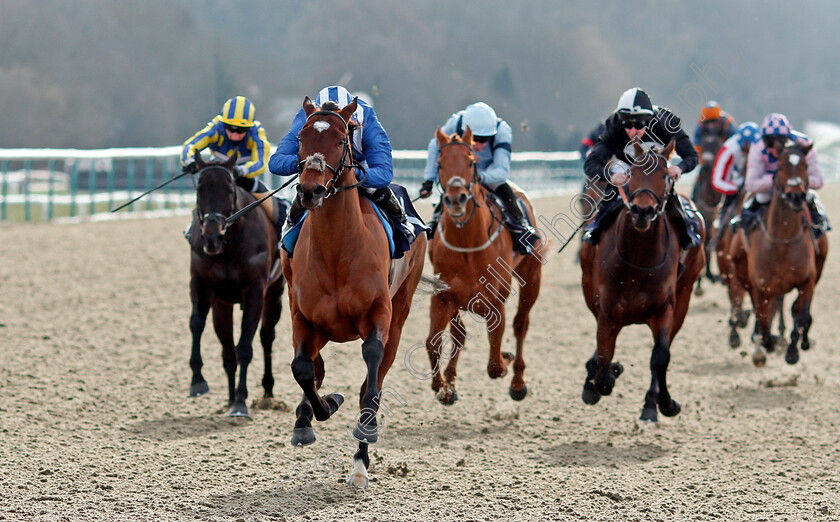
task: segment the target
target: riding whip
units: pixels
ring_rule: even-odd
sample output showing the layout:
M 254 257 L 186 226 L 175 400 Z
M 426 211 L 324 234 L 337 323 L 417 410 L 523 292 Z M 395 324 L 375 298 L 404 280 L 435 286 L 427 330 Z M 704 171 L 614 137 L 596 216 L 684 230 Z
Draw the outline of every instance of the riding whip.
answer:
M 166 181 L 143 193 L 131 200 L 111 210 L 112 213 L 132 204 L 146 195 L 176 180 L 190 173 L 189 171 L 185 171 L 180 174 Z

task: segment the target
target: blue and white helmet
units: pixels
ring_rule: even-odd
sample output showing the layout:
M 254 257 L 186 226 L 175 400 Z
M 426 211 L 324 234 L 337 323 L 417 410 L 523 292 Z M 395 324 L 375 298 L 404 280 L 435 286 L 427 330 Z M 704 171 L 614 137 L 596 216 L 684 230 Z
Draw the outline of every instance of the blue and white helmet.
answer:
M 742 123 L 738 128 L 736 133 L 737 139 L 740 146 L 743 147 L 747 145 L 751 145 L 757 142 L 761 139 L 761 132 L 757 123 L 750 121 Z
M 497 116 L 493 108 L 483 102 L 478 102 L 468 106 L 464 111 L 463 120 L 463 128 L 469 126 L 474 136 L 494 136 L 497 132 Z

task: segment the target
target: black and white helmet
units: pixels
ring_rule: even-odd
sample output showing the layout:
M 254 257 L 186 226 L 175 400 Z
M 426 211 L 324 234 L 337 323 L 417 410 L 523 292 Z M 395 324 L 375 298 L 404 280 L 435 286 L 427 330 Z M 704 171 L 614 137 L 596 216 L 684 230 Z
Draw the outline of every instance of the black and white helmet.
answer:
M 617 105 L 616 112 L 621 115 L 649 117 L 654 115 L 653 105 L 647 93 L 638 87 L 634 87 L 625 91 L 621 96 Z

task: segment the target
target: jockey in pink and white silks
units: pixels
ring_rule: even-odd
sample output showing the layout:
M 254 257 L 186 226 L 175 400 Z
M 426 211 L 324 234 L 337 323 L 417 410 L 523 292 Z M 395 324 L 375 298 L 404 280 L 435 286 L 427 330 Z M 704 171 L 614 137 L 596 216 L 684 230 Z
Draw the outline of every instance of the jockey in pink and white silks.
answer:
M 761 128 L 762 139 L 751 148 L 748 156 L 745 183 L 745 189 L 755 195 L 755 201 L 746 206 L 742 214 L 744 226 L 749 230 L 750 225 L 754 222 L 762 206 L 770 202 L 773 189 L 773 177 L 778 167 L 778 160 L 773 149 L 774 143 L 778 141 L 785 143 L 791 140 L 801 145 L 812 145 L 812 140 L 805 135 L 792 129 L 787 119 L 783 114 L 773 113 L 764 118 Z M 807 163 L 809 189 L 807 200 L 813 226 L 818 237 L 831 229 L 823 207 L 815 191 L 823 186 L 824 181 L 817 155 L 816 149 L 812 147 L 804 159 Z

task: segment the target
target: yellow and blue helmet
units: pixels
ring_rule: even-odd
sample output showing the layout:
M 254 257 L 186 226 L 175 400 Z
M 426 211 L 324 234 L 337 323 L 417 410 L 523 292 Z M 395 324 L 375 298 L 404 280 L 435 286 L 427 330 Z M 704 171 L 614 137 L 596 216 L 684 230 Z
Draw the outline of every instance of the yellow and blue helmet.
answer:
M 254 126 L 255 116 L 255 108 L 253 102 L 242 96 L 237 96 L 226 101 L 222 109 L 220 114 L 222 122 L 228 125 L 239 127 L 250 127 Z

